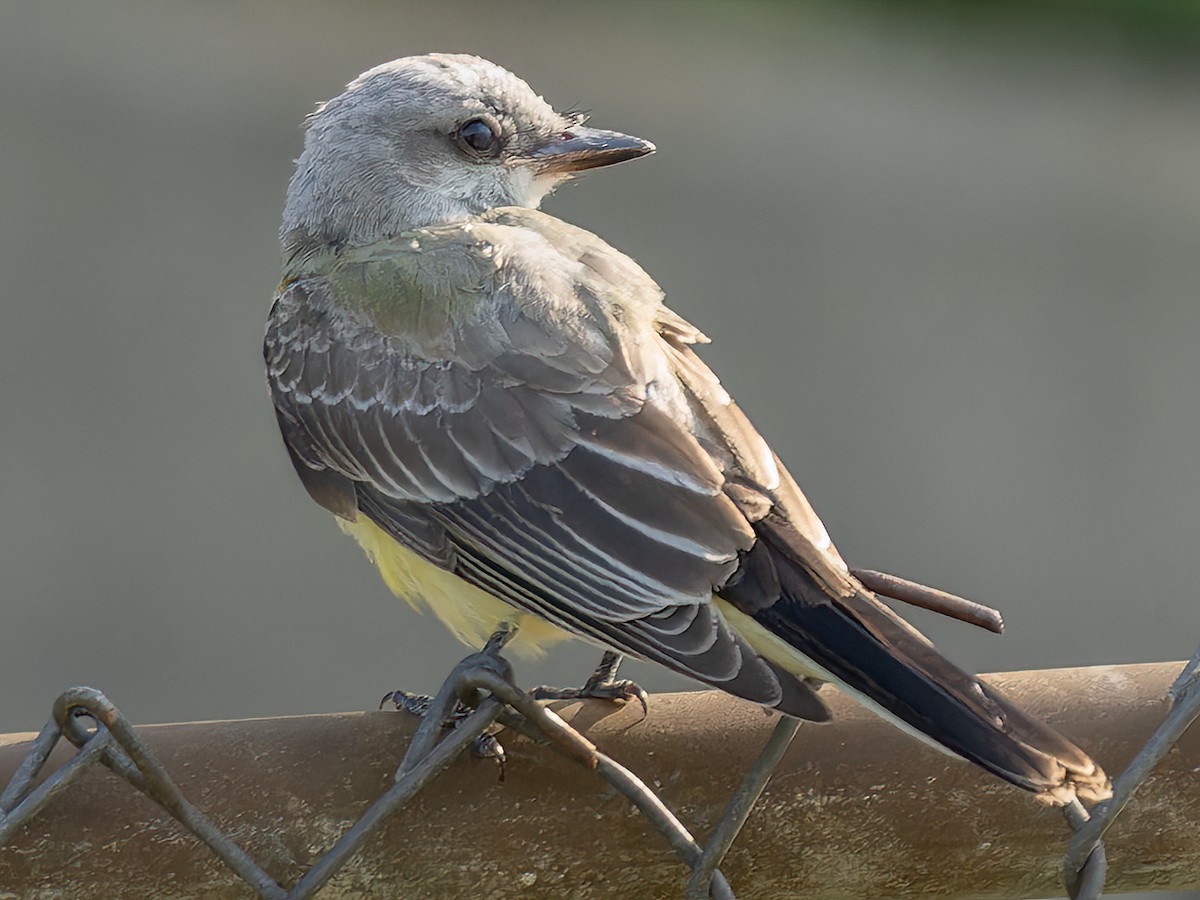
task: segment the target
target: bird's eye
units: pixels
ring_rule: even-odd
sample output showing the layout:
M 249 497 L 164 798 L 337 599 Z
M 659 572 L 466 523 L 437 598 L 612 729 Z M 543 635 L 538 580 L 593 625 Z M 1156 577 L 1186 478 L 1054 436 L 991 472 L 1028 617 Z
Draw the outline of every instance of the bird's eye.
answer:
M 493 125 L 481 118 L 476 118 L 468 121 L 458 128 L 455 137 L 460 146 L 474 155 L 486 156 L 495 155 L 499 148 L 499 136 L 496 129 Z

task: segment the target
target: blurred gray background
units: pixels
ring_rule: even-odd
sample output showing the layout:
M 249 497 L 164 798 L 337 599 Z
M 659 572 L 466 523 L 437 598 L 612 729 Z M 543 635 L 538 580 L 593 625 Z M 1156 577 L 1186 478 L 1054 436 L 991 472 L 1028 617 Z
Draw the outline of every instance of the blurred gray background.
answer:
M 271 715 L 368 708 L 389 688 L 434 689 L 465 649 L 389 595 L 358 549 L 299 487 L 277 436 L 261 370 L 260 337 L 278 272 L 276 224 L 305 114 L 362 70 L 393 57 L 437 49 L 480 53 L 516 71 L 558 106 L 591 109 L 594 123 L 654 139 L 657 157 L 586 177 L 546 202 L 547 210 L 598 233 L 639 260 L 665 287 L 672 305 L 715 338 L 704 355 L 793 469 L 850 562 L 938 584 L 1003 608 L 1009 627 L 1004 638 L 917 616 L 954 658 L 979 671 L 1184 658 L 1200 639 L 1195 577 L 1200 517 L 1200 302 L 1200 69 L 1197 21 L 1067 5 L 948 8 L 881 4 L 304 4 L 6 3 L 0 13 L 0 503 L 0 732 L 39 728 L 56 693 L 76 682 L 102 687 L 135 722 Z M 542 661 L 518 664 L 522 682 L 576 683 L 595 665 L 594 651 L 569 644 Z M 630 669 L 651 690 L 688 685 L 647 666 Z

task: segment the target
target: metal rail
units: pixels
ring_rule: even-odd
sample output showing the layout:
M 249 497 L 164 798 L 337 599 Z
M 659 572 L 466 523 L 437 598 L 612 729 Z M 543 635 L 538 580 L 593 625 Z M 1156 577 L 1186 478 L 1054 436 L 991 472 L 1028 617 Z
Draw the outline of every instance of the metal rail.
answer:
M 450 746 L 413 738 L 418 720 L 398 713 L 373 713 L 155 726 L 135 729 L 148 754 L 142 760 L 113 753 L 123 727 L 100 695 L 79 694 L 63 699 L 59 716 L 43 735 L 0 735 L 0 785 L 18 773 L 0 803 L 0 885 L 0 896 L 239 896 L 253 891 L 176 823 L 197 833 L 198 816 L 220 828 L 217 836 L 247 858 L 245 869 L 260 896 L 285 896 L 283 885 L 324 884 L 328 895 L 553 897 L 589 891 L 595 896 L 680 897 L 687 876 L 671 846 L 696 867 L 703 851 L 679 821 L 701 834 L 714 828 L 777 719 L 747 704 L 708 692 L 654 696 L 647 721 L 629 727 L 642 713 L 600 702 L 552 704 L 569 723 L 589 736 L 579 744 L 563 730 L 571 754 L 506 731 L 507 779 L 500 783 L 493 763 L 455 757 Z M 835 724 L 802 728 L 720 869 L 746 896 L 927 895 L 954 897 L 1049 896 L 1061 892 L 1060 871 L 1069 836 L 1059 815 L 965 764 L 938 755 L 840 697 L 833 697 Z M 1120 771 L 1163 723 L 1181 734 L 1189 690 L 1177 686 L 1174 713 L 1167 693 L 1180 663 L 1009 673 L 988 677 L 1015 699 L 1077 739 L 1112 772 Z M 1200 888 L 1200 733 L 1158 741 L 1156 766 L 1107 833 L 1109 891 Z M 471 657 L 456 670 L 458 683 L 491 694 L 475 715 L 481 722 L 510 708 L 537 717 L 500 671 Z M 665 847 L 625 799 L 640 794 L 622 778 L 637 778 L 612 760 L 620 759 L 655 789 L 650 796 L 678 826 Z M 445 764 L 449 772 L 384 811 L 377 829 L 351 827 L 372 804 L 382 804 L 405 779 Z M 178 786 L 162 808 L 87 762 L 103 757 L 120 776 L 146 791 L 157 770 Z M 56 729 L 83 746 L 75 763 L 39 784 L 27 778 L 43 761 L 51 771 L 71 758 L 65 747 L 48 754 Z M 341 866 L 311 867 L 338 840 L 354 842 Z M 93 735 L 66 710 L 87 706 L 104 728 Z M 1096 838 L 1082 822 L 1071 850 L 1082 860 Z M 44 809 L 17 822 L 17 811 L 44 800 Z M 399 762 L 409 744 L 422 750 L 404 766 Z

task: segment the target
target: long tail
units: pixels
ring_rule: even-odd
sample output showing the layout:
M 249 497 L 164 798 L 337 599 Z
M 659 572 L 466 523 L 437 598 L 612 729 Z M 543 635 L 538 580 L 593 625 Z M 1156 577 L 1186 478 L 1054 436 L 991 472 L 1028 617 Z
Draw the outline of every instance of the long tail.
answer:
M 835 682 L 902 728 L 915 732 L 940 748 L 974 762 L 1003 779 L 1056 805 L 1074 799 L 1099 800 L 1111 795 L 1109 781 L 1102 769 L 1085 753 L 1046 724 L 1024 712 L 994 688 L 963 671 L 940 654 L 928 640 L 860 585 L 844 596 L 833 597 L 802 559 L 812 558 L 811 547 L 791 528 L 764 521 L 758 525 L 760 541 L 751 555 L 750 576 L 721 594 L 740 613 L 733 624 L 741 631 L 763 629 L 768 635 L 744 635 L 756 649 L 796 675 L 812 675 Z M 796 654 L 793 660 L 781 658 L 780 640 Z

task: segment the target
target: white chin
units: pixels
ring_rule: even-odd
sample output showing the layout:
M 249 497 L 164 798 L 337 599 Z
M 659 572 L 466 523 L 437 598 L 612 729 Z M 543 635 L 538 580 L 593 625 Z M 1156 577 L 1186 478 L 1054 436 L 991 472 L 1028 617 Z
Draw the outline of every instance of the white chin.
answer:
M 531 208 L 537 208 L 546 195 L 550 193 L 565 180 L 564 176 L 547 174 L 534 176 L 529 170 L 518 170 L 513 173 L 512 183 L 515 205 Z

